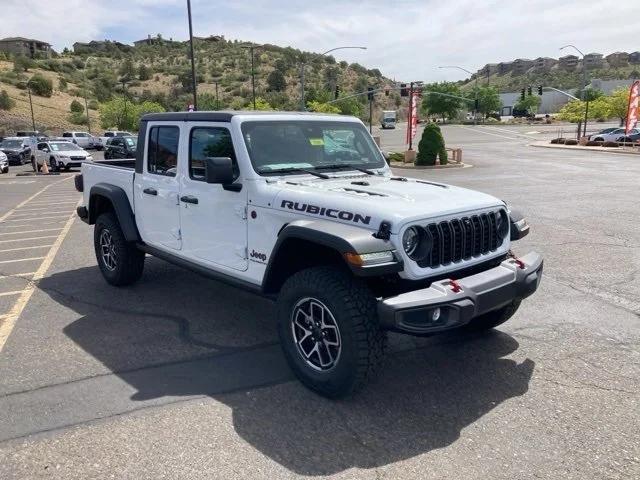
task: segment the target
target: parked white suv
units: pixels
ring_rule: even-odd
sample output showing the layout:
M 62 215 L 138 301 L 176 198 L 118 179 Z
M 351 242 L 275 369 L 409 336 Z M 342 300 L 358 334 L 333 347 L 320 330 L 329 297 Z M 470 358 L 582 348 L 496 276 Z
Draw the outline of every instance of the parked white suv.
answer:
M 68 170 L 73 167 L 80 167 L 84 162 L 93 160 L 93 157 L 86 151 L 75 144 L 68 141 L 48 140 L 47 142 L 38 142 L 35 156 L 36 168 L 39 172 L 44 163 L 47 162 L 51 171 Z
M 82 148 L 89 149 L 95 148 L 99 150 L 103 148 L 103 146 L 99 138 L 95 137 L 87 132 L 77 131 L 67 131 L 62 134 L 62 137 L 68 140 Z
M 388 329 L 414 335 L 429 335 L 454 328 L 489 329 L 504 323 L 516 312 L 522 300 L 536 291 L 542 275 L 542 257 L 534 252 L 518 258 L 511 251 L 511 243 L 530 231 L 524 218 L 490 195 L 431 181 L 394 175 L 362 122 L 352 117 L 296 113 L 214 112 L 149 113 L 141 119 L 136 158 L 129 167 L 85 162 L 75 184 L 84 196 L 77 215 L 94 227 L 94 247 L 99 269 L 108 283 L 122 287 L 141 278 L 147 253 L 276 301 L 281 345 L 291 368 L 305 385 L 328 397 L 344 396 L 363 386 L 379 367 L 384 353 Z

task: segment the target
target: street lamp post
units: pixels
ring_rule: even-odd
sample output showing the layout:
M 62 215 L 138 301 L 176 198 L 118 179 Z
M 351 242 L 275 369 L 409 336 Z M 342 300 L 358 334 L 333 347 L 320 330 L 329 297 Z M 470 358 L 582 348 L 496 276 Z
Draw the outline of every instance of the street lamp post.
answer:
M 301 99 L 300 110 L 302 111 L 306 110 L 305 97 L 305 88 L 304 84 L 305 78 L 305 71 L 306 63 L 301 61 L 300 74 L 301 95 Z M 330 49 L 320 54 L 321 57 L 329 53 L 337 50 L 346 49 L 358 49 L 365 50 L 368 48 L 364 46 L 343 46 Z
M 88 96 L 87 77 L 86 72 L 88 63 L 90 59 L 95 58 L 92 56 L 88 56 L 85 60 L 83 69 L 84 85 L 84 91 L 85 109 L 87 117 L 87 123 L 88 133 L 91 133 L 91 124 L 89 111 L 88 106 Z
M 478 94 L 478 76 L 476 73 L 475 78 L 475 90 L 474 107 L 473 111 L 474 115 L 474 124 L 478 123 L 477 122 L 477 116 Z M 451 68 L 460 70 L 466 72 L 473 76 L 474 74 L 468 70 L 459 66 L 439 66 L 438 68 L 442 69 Z
M 190 0 L 187 0 L 188 19 L 189 29 L 190 46 L 191 60 L 192 82 L 193 98 L 193 105 L 194 111 L 198 111 L 197 102 L 197 84 L 195 70 L 195 62 L 194 51 L 193 38 L 192 25 L 191 4 Z
M 242 46 L 242 48 L 246 48 L 250 50 L 251 62 L 251 74 L 252 90 L 252 94 L 253 110 L 256 110 L 256 98 L 255 75 L 255 68 L 254 53 L 254 49 L 263 46 L 261 45 L 255 45 L 251 44 L 251 45 Z
M 585 57 L 584 53 L 575 46 L 571 44 L 567 44 L 559 49 L 562 50 L 570 47 L 577 51 L 582 57 L 582 70 L 583 76 L 581 97 L 582 101 L 586 103 L 584 122 L 583 132 L 583 136 L 586 136 L 587 119 L 588 111 L 588 102 L 586 94 L 587 79 L 586 70 L 586 64 Z M 578 131 L 578 136 L 580 136 L 579 133 Z

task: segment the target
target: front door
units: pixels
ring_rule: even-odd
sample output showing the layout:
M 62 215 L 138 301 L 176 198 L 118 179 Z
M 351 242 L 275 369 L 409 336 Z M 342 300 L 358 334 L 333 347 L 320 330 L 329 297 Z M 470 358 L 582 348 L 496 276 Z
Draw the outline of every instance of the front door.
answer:
M 180 227 L 180 213 L 178 167 L 178 158 L 185 158 L 179 154 L 180 144 L 180 127 L 176 125 L 169 125 L 163 123 L 158 125 L 150 124 L 148 128 L 142 174 L 136 174 L 134 189 L 135 199 L 136 219 L 143 241 L 152 246 L 179 250 L 182 246 Z
M 218 184 L 209 184 L 205 182 L 204 169 L 204 158 L 209 157 L 232 157 L 236 170 L 236 180 L 240 175 L 230 131 L 225 124 L 209 124 L 205 126 L 196 122 L 186 123 L 188 130 L 184 137 L 189 142 L 187 163 L 181 177 L 180 195 L 181 199 L 180 215 L 183 240 L 182 254 L 186 258 L 200 262 L 204 261 L 214 266 L 220 266 L 243 271 L 249 267 L 246 251 L 247 243 L 247 222 L 246 218 L 247 188 L 235 191 Z

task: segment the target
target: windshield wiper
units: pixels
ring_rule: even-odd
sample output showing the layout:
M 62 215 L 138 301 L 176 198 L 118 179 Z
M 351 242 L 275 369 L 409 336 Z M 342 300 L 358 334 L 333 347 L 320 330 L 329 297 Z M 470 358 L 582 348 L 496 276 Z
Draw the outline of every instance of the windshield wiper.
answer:
M 377 175 L 377 173 L 369 169 L 347 164 L 331 164 L 329 165 L 321 165 L 314 168 L 319 169 L 347 169 L 359 171 L 368 175 Z
M 262 169 L 257 172 L 260 173 L 290 173 L 301 172 L 309 174 L 323 179 L 327 179 L 331 178 L 330 176 L 322 173 L 313 171 L 308 169 L 295 167 L 288 167 L 290 168 L 274 169 L 276 170 L 266 169 Z

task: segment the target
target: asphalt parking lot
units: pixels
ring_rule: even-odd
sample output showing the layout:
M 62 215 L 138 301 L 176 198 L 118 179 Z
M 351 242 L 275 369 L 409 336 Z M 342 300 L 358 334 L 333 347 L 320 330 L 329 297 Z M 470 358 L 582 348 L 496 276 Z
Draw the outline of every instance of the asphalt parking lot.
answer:
M 379 380 L 351 400 L 332 402 L 309 392 L 291 377 L 276 339 L 274 306 L 268 301 L 151 258 L 140 283 L 125 289 L 109 287 L 101 278 L 93 255 L 92 230 L 72 214 L 80 196 L 73 188 L 72 173 L 50 176 L 16 176 L 17 167 L 0 178 L 0 479 L 48 478 L 193 479 L 329 477 L 333 478 L 500 479 L 634 479 L 640 477 L 640 230 L 637 209 L 640 164 L 636 156 L 544 149 L 527 146 L 531 141 L 555 137 L 557 126 L 447 126 L 442 128 L 449 145 L 461 147 L 469 168 L 434 170 L 396 170 L 397 174 L 427 178 L 489 192 L 524 212 L 533 228 L 531 234 L 514 246 L 518 253 L 536 250 L 546 257 L 542 285 L 509 322 L 488 335 L 450 334 L 423 339 L 393 335 L 386 365 Z M 400 149 L 404 130 L 381 132 L 383 148 Z

